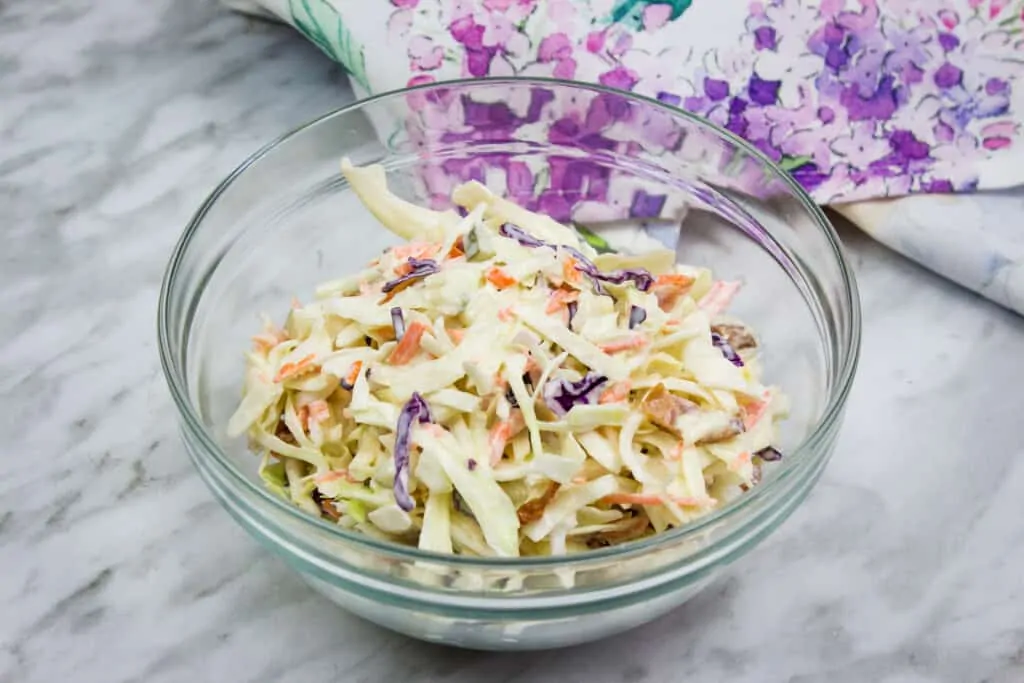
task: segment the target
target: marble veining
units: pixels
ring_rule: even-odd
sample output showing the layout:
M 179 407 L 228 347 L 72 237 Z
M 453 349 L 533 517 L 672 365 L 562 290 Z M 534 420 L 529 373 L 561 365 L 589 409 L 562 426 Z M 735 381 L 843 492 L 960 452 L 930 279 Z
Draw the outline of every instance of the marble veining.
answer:
M 1020 432 L 1024 365 L 1010 361 L 1024 350 L 1024 320 L 923 270 L 852 230 L 843 231 L 861 280 L 865 318 L 863 360 L 837 454 L 812 497 L 779 532 L 695 601 L 651 625 L 605 642 L 560 651 L 510 655 L 455 651 L 408 640 L 362 622 L 327 604 L 236 526 L 207 493 L 182 452 L 155 351 L 155 301 L 165 260 L 185 221 L 211 187 L 246 155 L 283 131 L 351 99 L 341 71 L 288 29 L 230 13 L 212 0 L 108 0 L 0 1 L 0 215 L 5 247 L 0 270 L 0 417 L 6 436 L 0 468 L 0 682 L 9 683 L 61 680 L 158 683 L 178 681 L 479 681 L 580 683 L 662 681 L 765 683 L 1008 683 L 1024 680 L 1024 445 Z

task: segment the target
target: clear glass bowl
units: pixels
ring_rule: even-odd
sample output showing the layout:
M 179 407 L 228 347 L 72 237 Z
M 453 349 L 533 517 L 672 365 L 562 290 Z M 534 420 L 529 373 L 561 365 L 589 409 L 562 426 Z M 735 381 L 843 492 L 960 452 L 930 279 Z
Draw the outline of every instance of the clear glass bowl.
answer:
M 381 625 L 426 640 L 482 649 L 529 649 L 557 647 L 603 637 L 644 623 L 683 603 L 775 529 L 806 497 L 832 452 L 856 366 L 860 335 L 859 306 L 853 276 L 829 221 L 797 184 L 755 149 L 726 131 L 658 102 L 594 86 L 542 80 L 491 80 L 432 85 L 374 97 L 324 116 L 262 149 L 233 172 L 202 205 L 174 250 L 162 288 L 159 307 L 159 345 L 164 371 L 179 412 L 183 441 L 202 478 L 233 517 L 258 540 L 285 558 L 312 586 L 343 607 Z M 766 468 L 763 484 L 695 524 L 634 543 L 558 558 L 480 559 L 423 552 L 351 532 L 309 516 L 265 491 L 256 475 L 257 462 L 242 439 L 227 439 L 224 427 L 239 398 L 244 351 L 263 311 L 280 318 L 293 296 L 310 297 L 316 284 L 352 272 L 396 240 L 373 220 L 339 174 L 339 159 L 345 154 L 357 164 L 383 163 L 396 193 L 416 203 L 443 205 L 452 184 L 473 177 L 522 205 L 543 210 L 560 219 L 598 220 L 675 215 L 688 206 L 679 239 L 680 261 L 713 267 L 717 277 L 747 281 L 733 309 L 761 333 L 768 382 L 781 385 L 793 401 L 792 417 L 782 426 L 783 461 Z

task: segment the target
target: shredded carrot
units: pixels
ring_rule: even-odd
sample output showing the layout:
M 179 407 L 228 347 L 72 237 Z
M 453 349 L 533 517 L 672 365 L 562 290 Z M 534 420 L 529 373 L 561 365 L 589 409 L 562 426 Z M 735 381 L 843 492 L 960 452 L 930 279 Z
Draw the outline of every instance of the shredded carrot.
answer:
M 449 336 L 455 343 L 457 345 L 461 342 L 465 335 L 465 330 L 460 328 L 454 328 L 446 330 Z
M 420 259 L 429 258 L 436 254 L 441 249 L 441 245 L 436 243 L 422 242 L 411 242 L 393 247 L 391 253 L 396 260 L 406 261 L 410 258 L 416 258 Z
M 486 277 L 487 281 L 494 285 L 497 289 L 501 290 L 516 284 L 516 279 L 512 277 L 499 267 L 493 267 L 487 270 Z
M 409 362 L 419 351 L 421 338 L 427 329 L 426 325 L 418 321 L 409 324 L 401 340 L 392 351 L 389 357 L 388 362 L 393 365 L 401 365 Z
M 631 382 L 627 380 L 615 384 L 601 394 L 598 401 L 601 404 L 613 403 L 622 401 L 627 399 L 631 390 Z
M 659 276 L 655 279 L 654 286 L 671 286 L 679 288 L 688 288 L 694 283 L 694 278 L 683 274 L 664 274 Z
M 680 441 L 674 446 L 668 455 L 668 459 L 673 461 L 677 461 L 681 460 L 683 456 L 684 446 L 685 446 L 684 442 Z
M 505 447 L 511 435 L 511 426 L 510 421 L 503 421 L 494 425 L 490 431 L 488 439 L 488 443 L 490 452 L 490 462 L 492 466 L 498 465 L 503 455 Z
M 413 271 L 413 266 L 407 261 L 403 261 L 395 266 L 393 269 L 396 275 L 403 276 Z
M 263 332 L 252 337 L 254 349 L 259 351 L 268 352 L 280 343 L 285 340 L 269 332 Z
M 767 411 L 768 405 L 768 401 L 755 401 L 743 406 L 743 417 L 744 427 L 748 430 L 752 429 L 756 424 L 764 415 Z
M 655 505 L 662 505 L 669 502 L 686 507 L 703 507 L 714 504 L 714 499 L 709 497 L 704 499 L 686 496 L 671 496 L 663 494 L 645 493 L 624 493 L 620 492 L 607 495 L 602 498 L 603 502 L 610 504 Z
M 634 336 L 611 342 L 599 345 L 599 348 L 606 353 L 610 354 L 622 351 L 641 348 L 647 344 L 647 340 L 643 336 L 635 335 Z
M 350 386 L 354 385 L 357 380 L 363 365 L 363 361 L 354 361 L 350 367 L 349 371 L 344 379 L 345 383 Z
M 309 415 L 310 415 L 308 406 L 304 405 L 297 408 L 297 415 L 300 424 L 304 430 L 308 429 L 309 419 Z
M 459 236 L 453 244 L 446 257 L 448 259 L 453 259 L 464 255 L 464 250 L 463 237 Z
M 573 257 L 566 257 L 562 262 L 562 270 L 565 281 L 573 283 L 579 283 L 582 279 L 581 273 L 578 269 L 578 263 Z
M 499 309 L 498 314 L 499 321 L 508 322 L 514 319 L 514 308 L 510 306 Z
M 660 505 L 663 501 L 663 497 L 659 494 L 627 493 L 620 492 L 613 493 L 603 497 L 602 501 L 609 504 L 627 504 L 650 505 Z
M 570 302 L 578 300 L 580 291 L 571 289 L 556 289 L 550 296 L 544 312 L 549 314 L 557 312 Z
M 517 433 L 524 426 L 524 422 L 521 413 L 517 411 L 512 414 L 508 420 L 498 422 L 492 428 L 489 434 L 488 441 L 490 452 L 490 461 L 492 466 L 497 465 L 501 459 L 509 439 Z
M 751 461 L 752 457 L 750 452 L 744 451 L 737 455 L 730 463 L 730 468 L 735 471 L 740 469 Z
M 712 315 L 720 313 L 724 311 L 743 284 L 737 281 L 716 281 L 712 285 L 708 292 L 698 303 L 698 305 Z
M 306 406 L 309 418 L 316 422 L 323 422 L 330 418 L 331 414 L 329 405 L 325 400 L 319 399 L 311 402 Z
M 315 368 L 315 354 L 309 354 L 297 362 L 289 362 L 282 365 L 273 380 L 276 384 L 303 374 Z

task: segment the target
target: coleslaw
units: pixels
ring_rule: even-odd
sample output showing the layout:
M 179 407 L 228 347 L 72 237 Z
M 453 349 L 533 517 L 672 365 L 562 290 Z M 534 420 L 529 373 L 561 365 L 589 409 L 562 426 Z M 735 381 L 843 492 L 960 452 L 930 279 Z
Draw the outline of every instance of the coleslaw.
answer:
M 775 443 L 777 422 L 787 414 L 787 400 L 777 388 L 762 385 L 757 337 L 749 327 L 724 313 L 741 284 L 715 280 L 707 269 L 676 264 L 675 252 L 665 249 L 631 256 L 594 248 L 595 234 L 576 230 L 497 197 L 476 181 L 456 187 L 451 200 L 461 211 L 434 211 L 403 201 L 390 192 L 381 166 L 355 167 L 343 159 L 341 171 L 376 220 L 407 242 L 390 248 L 357 273 L 318 286 L 313 303 L 294 304 L 282 328 L 267 319 L 247 355 L 243 397 L 227 428 L 230 436 L 245 434 L 261 458 L 260 475 L 269 489 L 309 513 L 366 534 L 436 552 L 483 556 L 557 555 L 620 543 L 681 526 L 715 509 L 760 482 L 762 464 L 782 457 Z

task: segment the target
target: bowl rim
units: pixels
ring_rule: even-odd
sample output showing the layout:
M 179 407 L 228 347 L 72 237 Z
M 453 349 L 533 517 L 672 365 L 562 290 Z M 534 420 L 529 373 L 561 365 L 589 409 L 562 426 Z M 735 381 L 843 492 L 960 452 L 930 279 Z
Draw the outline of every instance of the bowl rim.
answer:
M 733 517 L 781 487 L 804 462 L 827 457 L 827 451 L 815 452 L 815 446 L 827 437 L 834 423 L 840 419 L 856 373 L 861 345 L 861 308 L 855 277 L 836 231 L 825 214 L 795 179 L 758 148 L 730 131 L 702 117 L 644 95 L 590 83 L 551 78 L 490 77 L 448 80 L 386 91 L 344 105 L 304 123 L 259 148 L 235 168 L 206 197 L 187 224 L 172 251 L 162 279 L 157 311 L 158 350 L 163 373 L 183 423 L 198 440 L 201 448 L 242 491 L 254 496 L 303 524 L 333 535 L 338 539 L 386 555 L 411 561 L 443 563 L 464 568 L 520 570 L 531 568 L 578 567 L 594 561 L 641 555 L 694 537 L 712 525 Z M 751 489 L 720 508 L 685 525 L 632 542 L 572 555 L 516 557 L 471 557 L 424 550 L 354 532 L 313 517 L 264 489 L 235 466 L 216 442 L 190 400 L 185 370 L 177 364 L 169 324 L 171 291 L 177 279 L 180 264 L 208 212 L 239 177 L 280 146 L 325 121 L 357 111 L 379 102 L 398 99 L 411 93 L 452 88 L 502 85 L 572 88 L 621 97 L 657 109 L 705 129 L 763 163 L 787 187 L 823 233 L 839 268 L 843 287 L 841 306 L 848 310 L 849 336 L 837 344 L 835 380 L 819 419 L 814 422 L 807 436 L 786 455 L 787 462 L 797 461 L 774 478 Z

